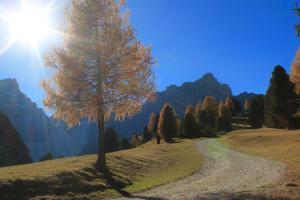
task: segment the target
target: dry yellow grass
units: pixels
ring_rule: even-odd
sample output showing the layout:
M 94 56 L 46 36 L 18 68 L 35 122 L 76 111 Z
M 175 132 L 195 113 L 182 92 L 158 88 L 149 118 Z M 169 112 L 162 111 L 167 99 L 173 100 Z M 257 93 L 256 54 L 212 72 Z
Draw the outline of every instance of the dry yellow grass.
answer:
M 15 197 L 22 198 L 27 196 L 34 197 L 42 197 L 56 199 L 62 198 L 79 199 L 85 198 L 92 199 L 106 198 L 140 191 L 147 189 L 185 177 L 198 170 L 201 166 L 201 157 L 195 145 L 195 140 L 178 140 L 177 143 L 156 145 L 153 141 L 137 148 L 108 154 L 108 165 L 111 172 L 108 176 L 96 171 L 94 167 L 96 156 L 86 156 L 67 158 L 19 166 L 0 168 L 0 197 L 5 198 Z
M 293 131 L 287 130 L 275 129 L 271 129 L 263 128 L 265 129 L 249 130 L 245 130 L 235 131 L 226 135 L 220 139 L 223 143 L 242 152 L 251 154 L 263 157 L 269 159 L 278 161 L 287 165 L 287 173 L 280 184 L 276 189 L 287 194 L 292 196 L 292 197 L 300 195 L 300 134 L 300 130 Z M 294 188 L 287 187 L 290 183 L 296 184 Z

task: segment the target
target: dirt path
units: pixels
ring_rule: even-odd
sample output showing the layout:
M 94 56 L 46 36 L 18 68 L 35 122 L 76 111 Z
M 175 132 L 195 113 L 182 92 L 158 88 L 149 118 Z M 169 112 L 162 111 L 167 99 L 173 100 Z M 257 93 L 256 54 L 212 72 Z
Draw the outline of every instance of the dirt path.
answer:
M 279 180 L 280 176 L 284 171 L 284 167 L 278 163 L 261 158 L 244 154 L 227 148 L 215 139 L 207 139 L 198 143 L 199 150 L 205 157 L 203 168 L 198 172 L 184 179 L 137 194 L 130 198 L 120 198 L 123 199 L 144 199 L 148 200 L 157 199 L 234 199 L 269 199 L 261 194 L 259 191 L 263 189 L 263 186 L 274 183 Z

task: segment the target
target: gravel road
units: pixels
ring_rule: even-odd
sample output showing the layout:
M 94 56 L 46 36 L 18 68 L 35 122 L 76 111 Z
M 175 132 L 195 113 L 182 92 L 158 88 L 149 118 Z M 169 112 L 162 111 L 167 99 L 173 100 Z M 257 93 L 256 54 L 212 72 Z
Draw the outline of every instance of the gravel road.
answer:
M 220 199 L 272 199 L 262 195 L 263 186 L 264 186 L 274 183 L 279 180 L 284 171 L 284 166 L 276 162 L 253 156 L 245 154 L 229 149 L 223 145 L 216 139 L 208 139 L 203 141 L 199 141 L 197 145 L 199 150 L 204 157 L 204 162 L 201 170 L 190 176 L 173 183 L 161 186 L 136 194 L 131 197 L 124 197 L 119 199 L 143 199 L 148 200 L 181 199 L 205 199 L 203 200 Z

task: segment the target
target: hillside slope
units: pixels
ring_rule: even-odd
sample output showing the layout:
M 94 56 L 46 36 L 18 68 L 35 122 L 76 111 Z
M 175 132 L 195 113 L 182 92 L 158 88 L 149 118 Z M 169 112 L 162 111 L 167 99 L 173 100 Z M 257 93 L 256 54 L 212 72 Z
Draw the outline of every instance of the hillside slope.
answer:
M 28 148 L 25 146 L 23 142 L 19 136 L 17 132 L 8 119 L 4 114 L 0 112 L 0 167 L 20 164 L 31 163 L 32 161 L 30 157 Z
M 24 199 L 28 197 L 38 199 L 42 198 L 51 199 L 95 199 L 113 197 L 141 191 L 159 185 L 174 181 L 180 178 L 185 177 L 200 169 L 202 162 L 202 158 L 197 149 L 195 140 L 179 140 L 175 142 L 177 143 L 156 145 L 153 141 L 137 148 L 108 154 L 107 158 L 109 167 L 111 174 L 104 175 L 96 171 L 94 167 L 96 156 L 86 156 L 67 158 L 25 165 L 19 166 L 0 168 L 0 199 Z

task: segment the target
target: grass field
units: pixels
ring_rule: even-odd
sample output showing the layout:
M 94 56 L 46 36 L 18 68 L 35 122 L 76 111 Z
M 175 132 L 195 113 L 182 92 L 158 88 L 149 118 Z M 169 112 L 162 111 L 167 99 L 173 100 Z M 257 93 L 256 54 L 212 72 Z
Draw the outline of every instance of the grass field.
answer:
M 189 175 L 198 170 L 201 166 L 202 158 L 197 149 L 195 144 L 197 140 L 177 140 L 176 143 L 156 145 L 153 141 L 134 149 L 107 154 L 108 165 L 111 173 L 105 175 L 96 171 L 94 167 L 96 156 L 86 156 L 67 158 L 25 165 L 2 168 L 0 168 L 0 199 L 7 199 L 11 198 L 22 199 L 26 197 L 57 199 L 61 198 L 68 199 L 95 199 L 113 197 L 121 195 L 126 195 L 144 190 L 182 178 Z
M 221 138 L 221 142 L 222 142 L 230 147 L 246 153 L 251 154 L 269 159 L 278 161 L 285 164 L 287 167 L 287 172 L 281 183 L 276 188 L 279 192 L 283 193 L 300 198 L 300 130 L 294 131 L 274 129 L 268 129 L 264 129 L 235 131 Z

